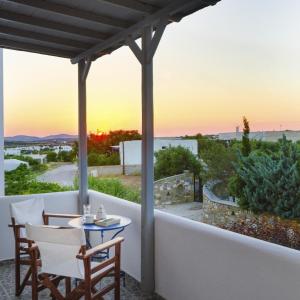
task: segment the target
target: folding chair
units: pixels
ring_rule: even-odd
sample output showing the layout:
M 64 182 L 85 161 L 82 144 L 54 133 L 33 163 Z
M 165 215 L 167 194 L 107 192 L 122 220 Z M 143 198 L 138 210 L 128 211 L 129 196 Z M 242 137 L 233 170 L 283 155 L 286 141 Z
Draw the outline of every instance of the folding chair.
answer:
M 124 239 L 119 237 L 88 250 L 86 250 L 86 240 L 84 230 L 80 228 L 68 228 L 49 226 L 34 225 L 26 224 L 26 233 L 29 239 L 35 241 L 30 250 L 32 261 L 36 261 L 37 251 L 39 251 L 41 260 L 41 273 L 39 278 L 44 286 L 50 289 L 51 293 L 56 300 L 77 300 L 84 296 L 85 300 L 103 299 L 103 296 L 114 288 L 114 300 L 120 300 L 120 265 L 121 243 Z M 56 275 L 62 278 L 75 278 L 79 280 L 79 284 L 67 293 L 64 297 L 57 287 L 50 279 L 50 275 Z M 114 246 L 114 256 L 98 263 L 92 261 L 92 256 L 104 250 L 112 248 Z M 111 275 L 115 280 L 97 291 L 96 286 L 103 278 Z
M 37 277 L 37 266 L 39 265 L 38 256 L 37 258 L 37 262 L 33 262 L 29 254 L 29 247 L 31 246 L 31 242 L 27 238 L 25 230 L 25 223 L 29 222 L 36 225 L 49 224 L 49 218 L 74 218 L 79 217 L 79 215 L 61 214 L 46 214 L 44 211 L 44 201 L 41 199 L 31 199 L 10 204 L 11 218 L 12 223 L 8 226 L 13 228 L 15 243 L 15 293 L 17 297 L 22 293 L 26 285 L 30 285 L 32 288 L 32 299 L 37 299 L 37 294 L 41 287 L 39 284 Z M 29 267 L 22 281 L 21 279 L 21 268 L 22 264 Z

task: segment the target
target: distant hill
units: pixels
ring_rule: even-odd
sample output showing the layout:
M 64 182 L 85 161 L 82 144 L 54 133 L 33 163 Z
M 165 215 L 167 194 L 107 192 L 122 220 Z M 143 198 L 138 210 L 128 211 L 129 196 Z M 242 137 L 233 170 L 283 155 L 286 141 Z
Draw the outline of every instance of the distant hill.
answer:
M 24 135 L 18 135 L 10 137 L 5 137 L 5 142 L 37 142 L 56 141 L 74 141 L 78 139 L 78 136 L 76 135 L 62 134 L 59 134 L 55 135 L 51 135 L 43 137 L 30 136 Z

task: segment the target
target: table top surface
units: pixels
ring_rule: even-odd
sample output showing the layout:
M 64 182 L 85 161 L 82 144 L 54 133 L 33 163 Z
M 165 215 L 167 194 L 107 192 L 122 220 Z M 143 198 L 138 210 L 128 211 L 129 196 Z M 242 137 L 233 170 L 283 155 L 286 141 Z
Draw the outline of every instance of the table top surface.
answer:
M 107 218 L 120 218 L 120 223 L 112 225 L 106 226 L 99 226 L 95 224 L 83 224 L 82 219 L 82 217 L 76 218 L 69 221 L 69 226 L 77 228 L 82 228 L 86 231 L 105 231 L 121 229 L 126 227 L 131 224 L 131 219 L 129 218 L 117 215 L 107 215 Z

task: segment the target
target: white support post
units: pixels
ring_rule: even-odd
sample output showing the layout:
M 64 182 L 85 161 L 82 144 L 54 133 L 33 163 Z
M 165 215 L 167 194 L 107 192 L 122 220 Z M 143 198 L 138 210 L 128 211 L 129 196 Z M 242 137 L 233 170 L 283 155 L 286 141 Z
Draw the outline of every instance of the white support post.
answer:
M 155 289 L 154 262 L 154 199 L 153 195 L 154 183 L 154 169 L 153 165 L 154 155 L 154 145 L 153 94 L 153 59 L 149 57 L 149 52 L 151 48 L 152 34 L 152 27 L 145 27 L 142 37 L 142 56 L 143 60 L 142 67 L 142 193 L 141 230 L 142 234 L 141 239 L 141 263 L 141 286 L 143 291 L 147 293 L 153 293 Z
M 88 175 L 87 152 L 87 131 L 86 108 L 86 80 L 90 66 L 90 62 L 86 62 L 82 59 L 78 64 L 78 120 L 79 142 L 79 152 L 78 156 L 79 162 L 78 161 L 79 177 L 79 210 L 81 214 L 83 209 L 83 204 L 88 203 Z
M 154 234 L 154 151 L 154 127 L 153 104 L 153 58 L 159 43 L 167 24 L 167 19 L 162 19 L 159 23 L 153 37 L 153 29 L 151 25 L 144 28 L 142 36 L 142 48 L 140 48 L 132 38 L 128 36 L 127 44 L 141 64 L 142 68 L 142 194 L 141 217 L 141 287 L 143 291 L 148 294 L 153 294 L 155 290 L 155 262 L 154 243 L 155 239 Z
M 0 196 L 4 196 L 5 194 L 5 187 L 4 158 L 4 86 L 3 82 L 4 82 L 3 61 L 3 49 L 0 48 Z

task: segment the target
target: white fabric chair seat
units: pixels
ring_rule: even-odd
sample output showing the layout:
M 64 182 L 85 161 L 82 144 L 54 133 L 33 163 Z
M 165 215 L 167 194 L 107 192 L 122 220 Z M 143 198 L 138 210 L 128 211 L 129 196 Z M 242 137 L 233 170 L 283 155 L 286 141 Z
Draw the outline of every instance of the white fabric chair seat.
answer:
M 45 208 L 44 201 L 43 199 L 29 199 L 23 201 L 12 203 L 11 202 L 10 207 L 11 217 L 16 221 L 14 222 L 18 225 L 24 225 L 28 223 L 35 225 L 44 225 L 43 214 Z M 25 238 L 27 237 L 25 228 L 21 228 L 20 231 L 20 237 Z

